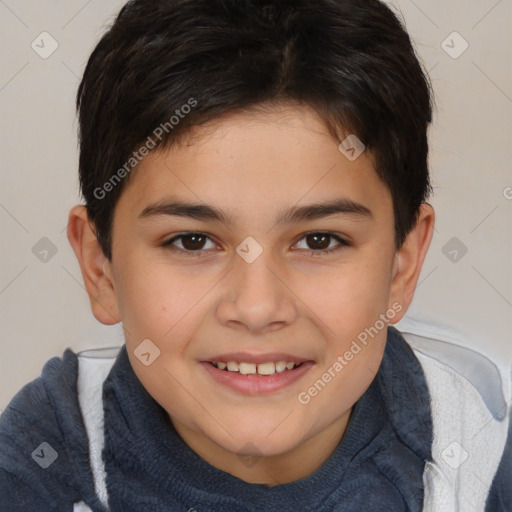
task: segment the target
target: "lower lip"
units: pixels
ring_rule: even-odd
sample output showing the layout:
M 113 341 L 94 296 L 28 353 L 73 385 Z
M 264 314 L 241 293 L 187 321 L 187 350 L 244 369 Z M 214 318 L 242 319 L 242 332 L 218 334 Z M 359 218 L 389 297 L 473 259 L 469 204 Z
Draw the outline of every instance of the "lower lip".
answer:
M 200 362 L 201 366 L 218 382 L 236 391 L 250 395 L 261 395 L 273 393 L 281 390 L 294 383 L 298 380 L 313 366 L 314 362 L 306 361 L 298 368 L 291 370 L 287 370 L 281 373 L 276 373 L 270 376 L 245 375 L 235 372 L 230 372 L 225 370 L 221 370 L 207 362 Z

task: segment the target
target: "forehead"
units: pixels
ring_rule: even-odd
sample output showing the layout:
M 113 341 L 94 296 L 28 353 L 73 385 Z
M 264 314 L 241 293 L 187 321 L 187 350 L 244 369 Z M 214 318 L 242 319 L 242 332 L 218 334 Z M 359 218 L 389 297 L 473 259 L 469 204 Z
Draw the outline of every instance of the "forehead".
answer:
M 340 149 L 322 120 L 312 109 L 305 107 L 280 107 L 275 109 L 253 110 L 223 117 L 195 128 L 186 138 L 167 149 L 154 151 L 144 158 L 133 172 L 120 201 L 130 201 L 131 208 L 140 212 L 151 202 L 166 201 L 170 196 L 211 204 L 232 210 L 235 214 L 261 215 L 288 205 L 344 197 L 362 204 L 380 204 L 384 207 L 391 205 L 391 198 L 388 190 L 375 172 L 373 155 L 367 150 L 352 162 Z

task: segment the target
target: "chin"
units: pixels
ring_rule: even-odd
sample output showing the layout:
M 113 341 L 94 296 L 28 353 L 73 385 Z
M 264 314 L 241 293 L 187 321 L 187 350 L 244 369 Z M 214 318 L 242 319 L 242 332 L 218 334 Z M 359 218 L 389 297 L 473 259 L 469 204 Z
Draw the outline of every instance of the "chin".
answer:
M 290 434 L 291 431 L 289 427 L 268 436 L 267 430 L 255 429 L 252 431 L 246 430 L 242 433 L 235 430 L 229 430 L 233 437 L 222 436 L 221 439 L 212 439 L 224 449 L 240 456 L 263 456 L 268 457 L 282 455 L 292 450 L 300 444 L 301 440 L 304 436 L 298 432 L 295 436 Z

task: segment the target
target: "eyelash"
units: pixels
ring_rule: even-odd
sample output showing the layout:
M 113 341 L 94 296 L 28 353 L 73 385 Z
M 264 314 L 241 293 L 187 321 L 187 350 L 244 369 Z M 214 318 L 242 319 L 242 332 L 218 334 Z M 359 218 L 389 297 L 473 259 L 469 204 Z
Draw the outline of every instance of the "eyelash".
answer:
M 301 249 L 304 251 L 310 251 L 316 258 L 319 255 L 329 255 L 352 245 L 348 241 L 333 233 L 321 231 L 313 231 L 305 234 L 295 243 L 298 243 L 303 240 L 308 236 L 313 235 L 324 235 L 339 242 L 334 248 L 317 250 L 313 249 Z M 170 250 L 174 252 L 178 252 L 194 257 L 201 257 L 205 249 L 200 249 L 195 251 L 178 248 L 172 244 L 176 241 L 193 235 L 204 237 L 211 241 L 210 237 L 206 233 L 200 232 L 186 232 L 175 236 L 168 240 L 162 243 L 162 247 Z

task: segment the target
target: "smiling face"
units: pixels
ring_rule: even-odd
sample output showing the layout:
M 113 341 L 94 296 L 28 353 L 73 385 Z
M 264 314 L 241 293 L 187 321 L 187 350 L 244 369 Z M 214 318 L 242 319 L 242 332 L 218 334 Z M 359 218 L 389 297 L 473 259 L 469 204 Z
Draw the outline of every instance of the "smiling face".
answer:
M 410 302 L 395 250 L 393 206 L 390 192 L 377 175 L 368 150 L 352 162 L 342 154 L 317 114 L 307 108 L 280 108 L 273 111 L 238 114 L 197 129 L 191 145 L 174 145 L 169 151 L 152 153 L 139 164 L 116 205 L 112 233 L 112 264 L 105 260 L 105 279 L 112 284 L 112 297 L 102 296 L 111 319 L 98 312 L 100 321 L 122 320 L 130 363 L 145 388 L 166 410 L 178 432 L 191 448 L 212 464 L 250 481 L 247 470 L 237 463 L 236 454 L 263 455 L 276 463 L 279 457 L 309 449 L 319 458 L 317 447 L 327 447 L 322 461 L 329 456 L 345 430 L 353 405 L 369 386 L 379 367 L 385 346 L 386 328 L 383 315 L 392 310 L 394 323 L 400 318 Z M 161 353 L 146 366 L 137 356 L 137 346 L 149 339 L 144 348 L 157 346 Z M 366 345 L 358 341 L 359 352 L 352 343 L 370 330 Z M 408 268 L 406 255 L 403 268 Z

